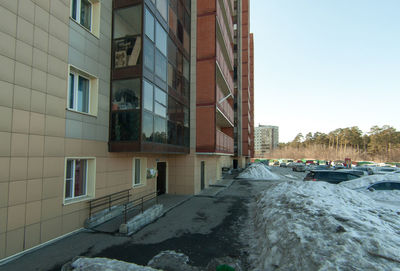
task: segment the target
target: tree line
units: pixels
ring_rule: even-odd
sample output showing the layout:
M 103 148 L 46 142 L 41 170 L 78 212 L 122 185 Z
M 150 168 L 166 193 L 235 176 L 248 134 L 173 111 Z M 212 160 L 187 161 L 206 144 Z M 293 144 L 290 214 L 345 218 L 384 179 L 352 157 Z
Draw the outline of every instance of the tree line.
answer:
M 297 134 L 293 141 L 286 143 L 280 143 L 278 149 L 273 151 L 272 156 L 277 157 L 286 157 L 301 158 L 308 157 L 318 159 L 341 160 L 348 156 L 354 160 L 371 160 L 381 162 L 400 161 L 400 132 L 388 125 L 381 126 L 383 127 L 375 126 L 371 127 L 369 132 L 364 133 L 356 126 L 345 128 L 339 128 L 326 134 L 327 133 L 315 132 L 313 135 L 310 131 L 305 136 L 301 133 Z

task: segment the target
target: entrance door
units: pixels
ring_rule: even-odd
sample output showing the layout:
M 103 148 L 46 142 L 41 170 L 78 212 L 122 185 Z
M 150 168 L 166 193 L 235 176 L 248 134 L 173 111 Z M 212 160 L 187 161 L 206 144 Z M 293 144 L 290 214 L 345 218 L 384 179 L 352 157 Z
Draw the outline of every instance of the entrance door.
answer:
M 203 161 L 201 161 L 201 189 L 202 191 L 205 187 L 205 162 Z
M 157 189 L 158 195 L 165 194 L 166 192 L 166 162 L 157 162 L 157 169 L 158 173 L 157 180 Z

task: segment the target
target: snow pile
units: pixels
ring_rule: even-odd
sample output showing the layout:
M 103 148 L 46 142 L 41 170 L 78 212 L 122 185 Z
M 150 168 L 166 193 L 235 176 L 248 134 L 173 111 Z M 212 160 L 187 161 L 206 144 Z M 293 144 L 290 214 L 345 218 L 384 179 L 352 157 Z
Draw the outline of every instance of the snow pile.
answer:
M 146 267 L 134 264 L 135 263 L 129 263 L 121 261 L 104 258 L 80 258 L 75 260 L 71 265 L 73 271 L 156 271 L 160 269 L 154 269 L 150 267 Z
M 358 192 L 344 187 L 323 182 L 308 182 L 287 181 L 276 183 L 271 183 L 270 189 L 264 191 L 259 194 L 248 229 L 250 238 L 250 262 L 254 263 L 253 270 L 395 270 L 400 271 L 400 215 L 392 210 L 378 207 L 373 199 Z
M 352 189 L 357 189 L 369 186 L 371 184 L 382 181 L 400 181 L 400 174 L 387 174 L 383 175 L 370 175 L 352 180 L 350 181 L 342 182 L 337 185 L 342 186 Z
M 237 178 L 244 179 L 248 179 L 267 180 L 280 180 L 279 176 L 271 172 L 264 164 L 260 163 L 253 163 L 241 173 L 239 174 Z

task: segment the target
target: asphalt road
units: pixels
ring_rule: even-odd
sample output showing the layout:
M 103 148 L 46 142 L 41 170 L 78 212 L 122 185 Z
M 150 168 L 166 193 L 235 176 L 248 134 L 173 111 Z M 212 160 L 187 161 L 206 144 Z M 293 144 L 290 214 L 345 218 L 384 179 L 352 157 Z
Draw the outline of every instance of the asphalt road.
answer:
M 98 257 L 106 257 L 144 265 L 158 253 L 165 250 L 172 250 L 183 253 L 189 256 L 191 266 L 205 267 L 212 259 L 228 256 L 232 258 L 239 259 L 246 265 L 246 256 L 243 252 L 244 246 L 239 239 L 239 235 L 241 228 L 241 221 L 246 219 L 248 212 L 246 203 L 250 202 L 254 197 L 254 191 L 249 181 L 243 180 L 237 180 L 230 186 L 214 197 L 193 197 L 130 237 L 118 236 L 111 234 L 88 232 L 81 232 L 28 254 L 14 261 L 0 267 L 0 270 L 12 271 L 17 270 L 58 270 L 67 262 L 77 256 Z

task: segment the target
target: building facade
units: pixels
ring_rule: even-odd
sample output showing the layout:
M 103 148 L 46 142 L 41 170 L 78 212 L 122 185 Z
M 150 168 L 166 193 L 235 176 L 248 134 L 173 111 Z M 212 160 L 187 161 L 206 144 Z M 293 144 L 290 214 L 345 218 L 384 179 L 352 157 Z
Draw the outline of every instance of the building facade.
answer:
M 235 111 L 233 107 L 236 92 L 240 92 L 240 88 L 234 88 L 234 19 L 238 1 L 214 1 L 214 5 L 205 6 L 204 1 L 184 0 L 26 0 L 22 1 L 1 1 L 0 6 L 0 149 L 0 260 L 30 249 L 80 229 L 89 215 L 88 201 L 126 190 L 135 198 L 151 193 L 196 194 L 221 178 L 221 167 L 232 166 L 233 155 L 243 160 L 241 153 L 234 151 Z M 214 31 L 204 32 L 203 21 L 214 26 Z M 203 45 L 203 39 L 208 40 L 212 48 Z
M 279 141 L 279 127 L 277 126 L 263 125 L 258 125 L 260 126 L 254 128 L 255 130 L 255 153 L 254 157 L 263 158 L 265 158 L 270 152 L 278 147 Z

